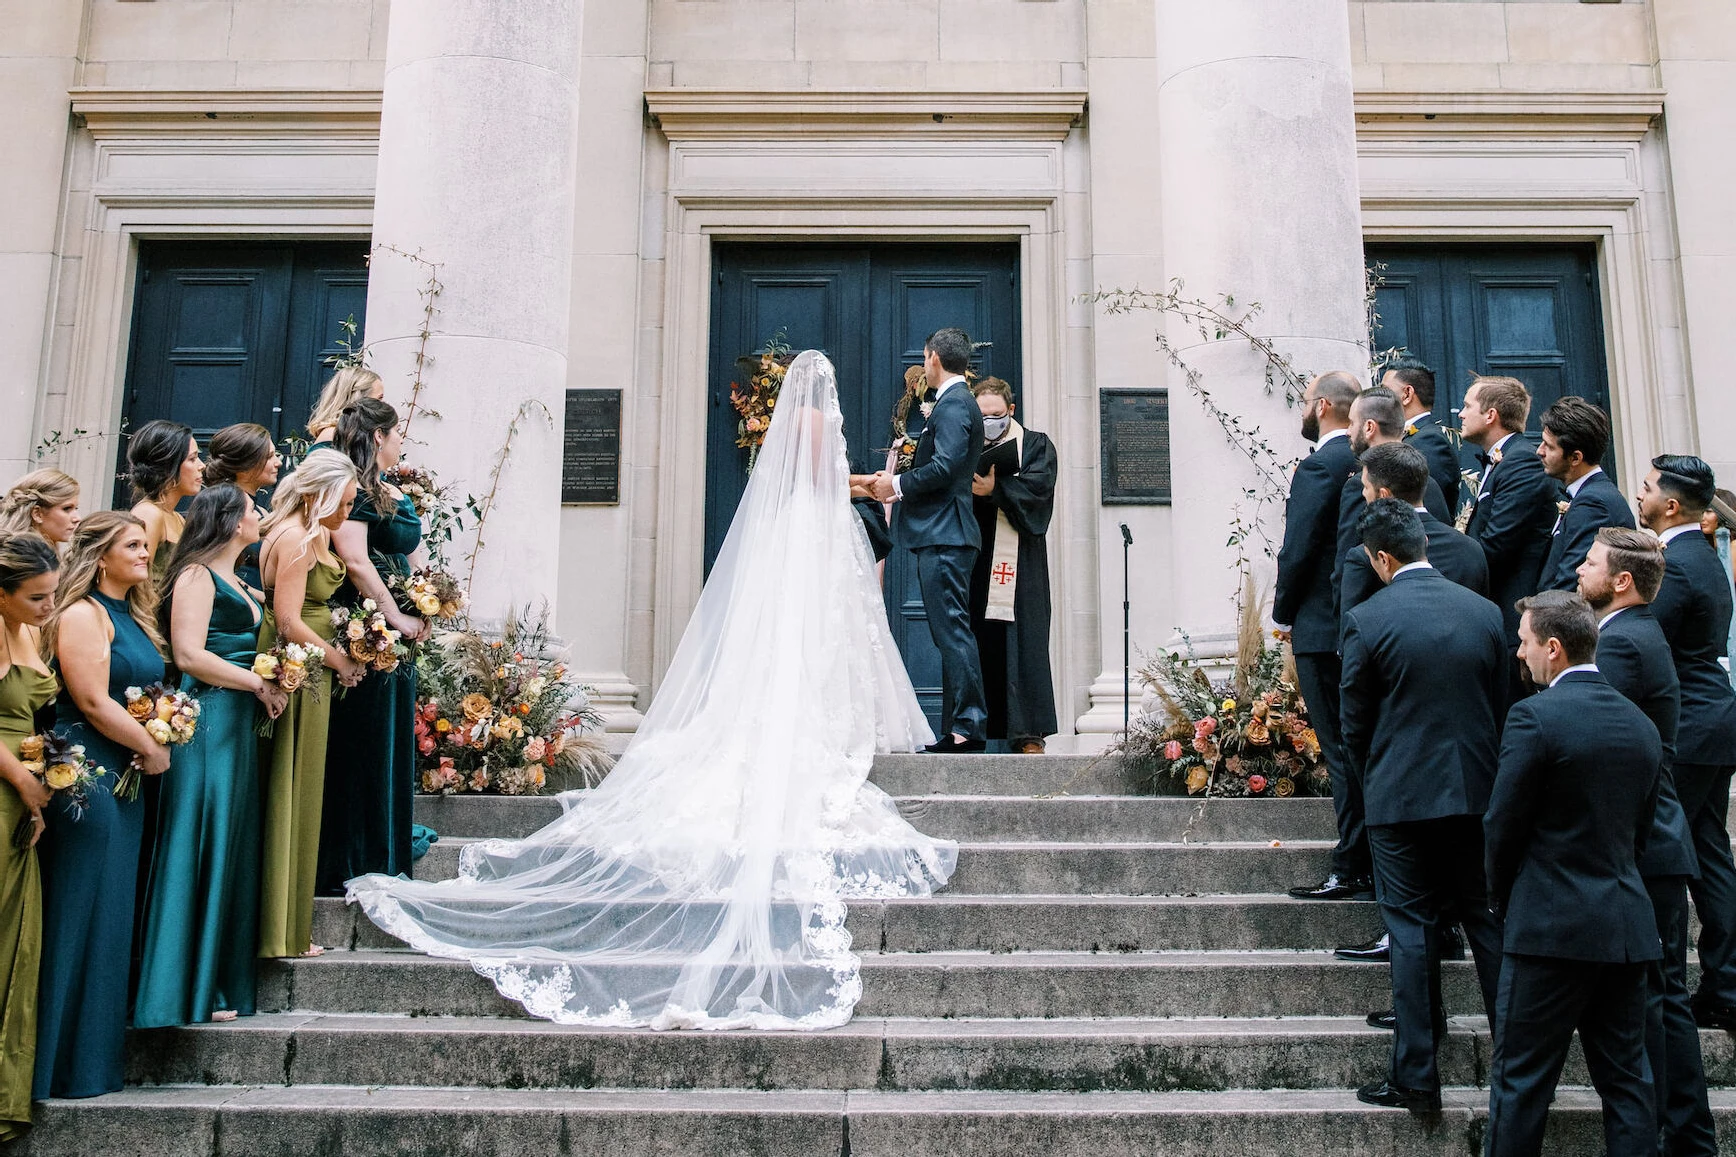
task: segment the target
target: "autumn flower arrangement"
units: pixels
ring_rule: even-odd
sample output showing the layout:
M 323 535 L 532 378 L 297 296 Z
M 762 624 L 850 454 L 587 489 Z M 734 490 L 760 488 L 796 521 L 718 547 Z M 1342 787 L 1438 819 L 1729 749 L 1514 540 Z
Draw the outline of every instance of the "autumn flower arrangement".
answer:
M 1244 592 L 1236 662 L 1230 679 L 1212 680 L 1201 667 L 1184 635 L 1183 650 L 1159 652 L 1139 673 L 1151 693 L 1152 709 L 1135 719 L 1119 748 L 1124 756 L 1152 769 L 1153 786 L 1158 792 L 1221 797 L 1281 797 L 1330 794 L 1330 783 L 1317 735 L 1310 724 L 1287 649 L 1262 628 L 1263 602 L 1250 584 Z
M 336 606 L 331 613 L 331 621 L 334 632 L 333 645 L 346 652 L 351 659 L 372 672 L 387 673 L 393 671 L 408 654 L 408 647 L 400 642 L 400 633 L 389 627 L 384 613 L 373 599 L 365 598 L 355 607 Z
M 55 796 L 63 798 L 73 819 L 80 819 L 88 806 L 88 790 L 108 772 L 88 759 L 83 745 L 73 744 L 57 733 L 47 732 L 22 739 L 19 748 L 19 758 L 25 768 Z M 14 845 L 21 850 L 30 846 L 34 825 L 33 817 L 27 812 L 21 818 L 13 833 Z
M 780 329 L 758 353 L 737 357 L 736 363 L 744 381 L 732 381 L 730 387 L 731 404 L 739 415 L 737 446 L 748 451 L 748 470 L 752 470 L 770 425 L 779 392 L 788 369 L 794 358 L 794 352 L 786 339 L 786 331 Z
M 391 575 L 386 582 L 406 611 L 436 622 L 456 623 L 469 606 L 469 595 L 453 575 L 439 568 L 423 567 L 405 575 Z
M 256 654 L 251 670 L 264 681 L 273 684 L 286 695 L 293 696 L 309 685 L 309 681 L 322 670 L 324 663 L 324 650 L 320 647 L 292 642 L 280 638 L 269 651 Z M 275 720 L 263 713 L 257 729 L 259 736 L 268 737 L 274 733 Z
M 511 795 L 537 794 L 549 787 L 590 786 L 605 774 L 609 760 L 601 744 L 582 733 L 601 721 L 589 704 L 587 689 L 574 683 L 546 626 L 546 614 L 534 618 L 512 615 L 501 638 L 489 640 L 472 630 L 440 630 L 418 656 L 418 696 L 415 725 L 420 788 L 426 794 L 493 793 Z
M 171 691 L 159 682 L 145 687 L 128 687 L 125 692 L 127 713 L 140 723 L 153 740 L 165 746 L 180 746 L 190 741 L 195 733 L 201 706 L 197 698 L 181 691 Z M 132 800 L 138 796 L 141 782 L 139 766 L 136 757 L 122 773 L 112 792 L 117 800 Z

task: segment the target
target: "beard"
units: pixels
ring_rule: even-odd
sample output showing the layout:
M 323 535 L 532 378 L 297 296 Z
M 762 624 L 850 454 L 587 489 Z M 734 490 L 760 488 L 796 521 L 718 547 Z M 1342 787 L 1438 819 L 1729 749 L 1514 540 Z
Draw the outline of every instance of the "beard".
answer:
M 1368 450 L 1371 444 L 1364 433 L 1359 430 L 1355 430 L 1350 435 L 1351 446 L 1354 454 L 1360 459 Z
M 1301 419 L 1301 433 L 1305 440 L 1312 442 L 1318 442 L 1320 431 L 1318 415 L 1311 408 Z
M 1615 593 L 1612 583 L 1605 579 L 1602 585 L 1597 587 L 1588 587 L 1583 577 L 1579 583 L 1579 592 L 1585 599 L 1595 613 L 1601 616 L 1613 601 Z

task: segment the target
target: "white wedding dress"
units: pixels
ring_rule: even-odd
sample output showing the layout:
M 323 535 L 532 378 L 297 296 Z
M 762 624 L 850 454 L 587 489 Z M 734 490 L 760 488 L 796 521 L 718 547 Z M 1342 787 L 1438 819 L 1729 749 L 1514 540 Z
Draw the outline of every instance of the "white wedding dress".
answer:
M 872 553 L 848 493 L 848 469 L 834 369 L 822 353 L 798 355 L 783 382 L 768 434 L 720 554 L 665 679 L 630 747 L 600 787 L 562 794 L 563 816 L 524 840 L 489 840 L 463 848 L 458 879 L 431 883 L 372 875 L 350 881 L 349 895 L 381 929 L 432 955 L 463 959 L 534 1016 L 565 1023 L 663 1028 L 824 1028 L 847 1023 L 862 992 L 859 965 L 844 924 L 847 899 L 925 896 L 948 880 L 956 864 L 957 845 L 918 833 L 867 777 L 875 752 L 911 751 L 933 739 L 890 635 Z

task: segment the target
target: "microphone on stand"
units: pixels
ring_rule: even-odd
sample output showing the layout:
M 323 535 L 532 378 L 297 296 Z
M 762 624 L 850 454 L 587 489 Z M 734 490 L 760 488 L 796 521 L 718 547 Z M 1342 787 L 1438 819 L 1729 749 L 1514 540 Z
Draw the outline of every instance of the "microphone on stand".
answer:
M 1134 540 L 1127 524 L 1123 521 L 1119 526 L 1124 546 L 1124 597 L 1123 601 L 1124 621 L 1124 670 L 1123 693 L 1124 704 L 1123 735 L 1125 741 L 1130 729 L 1131 620 L 1130 611 L 1130 549 Z

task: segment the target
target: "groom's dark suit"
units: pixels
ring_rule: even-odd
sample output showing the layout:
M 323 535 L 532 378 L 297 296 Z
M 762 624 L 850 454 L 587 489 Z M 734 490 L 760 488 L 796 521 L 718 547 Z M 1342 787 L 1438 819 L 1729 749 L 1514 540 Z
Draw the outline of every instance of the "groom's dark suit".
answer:
M 986 710 L 979 656 L 969 617 L 969 583 L 982 540 L 973 509 L 972 479 L 984 442 L 982 413 L 962 377 L 942 387 L 914 451 L 911 469 L 896 478 L 899 501 L 894 509 L 893 531 L 897 543 L 913 552 L 930 632 L 941 657 L 943 686 L 940 737 L 956 733 L 971 741 L 985 738 Z

